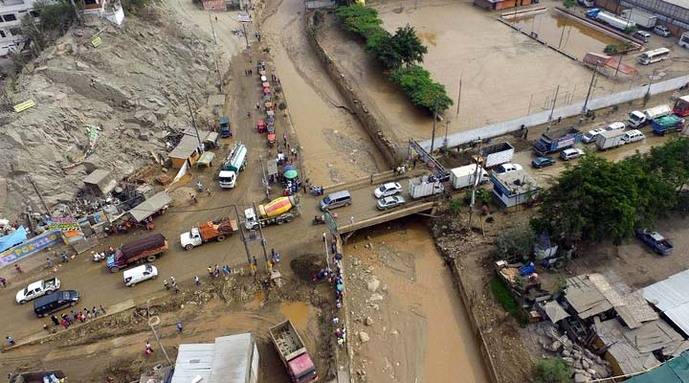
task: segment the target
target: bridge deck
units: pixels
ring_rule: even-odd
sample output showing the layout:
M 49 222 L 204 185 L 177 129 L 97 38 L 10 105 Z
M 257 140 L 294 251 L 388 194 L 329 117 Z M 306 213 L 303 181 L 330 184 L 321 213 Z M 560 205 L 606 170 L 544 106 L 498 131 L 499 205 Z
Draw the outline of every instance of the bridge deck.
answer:
M 436 202 L 431 201 L 429 202 L 421 202 L 412 204 L 405 207 L 382 213 L 382 214 L 359 221 L 352 224 L 338 225 L 338 233 L 344 234 L 372 226 L 414 214 L 432 209 Z

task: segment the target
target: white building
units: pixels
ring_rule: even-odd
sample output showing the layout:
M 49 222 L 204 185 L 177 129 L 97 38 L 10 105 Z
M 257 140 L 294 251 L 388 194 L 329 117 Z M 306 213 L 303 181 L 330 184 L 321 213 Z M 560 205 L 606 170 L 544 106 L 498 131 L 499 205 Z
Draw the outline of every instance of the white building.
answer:
M 0 0 L 0 56 L 5 56 L 12 50 L 19 48 L 24 39 L 20 27 L 22 18 L 28 14 L 37 17 L 38 15 L 32 10 L 33 6 L 34 0 Z

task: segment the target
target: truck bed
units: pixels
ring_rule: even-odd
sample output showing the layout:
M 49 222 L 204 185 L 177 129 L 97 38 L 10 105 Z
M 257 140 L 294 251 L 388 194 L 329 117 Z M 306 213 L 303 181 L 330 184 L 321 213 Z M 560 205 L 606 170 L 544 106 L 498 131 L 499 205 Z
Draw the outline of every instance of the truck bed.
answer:
M 272 340 L 282 357 L 287 361 L 304 352 L 304 346 L 299 336 L 296 331 L 288 320 L 271 328 L 270 332 Z

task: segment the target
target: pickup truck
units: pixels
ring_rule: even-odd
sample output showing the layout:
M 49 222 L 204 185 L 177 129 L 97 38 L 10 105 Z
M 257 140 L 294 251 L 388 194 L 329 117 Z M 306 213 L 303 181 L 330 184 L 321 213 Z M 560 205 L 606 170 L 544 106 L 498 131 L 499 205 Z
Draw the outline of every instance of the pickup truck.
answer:
M 25 288 L 17 292 L 16 297 L 16 303 L 23 304 L 44 295 L 50 294 L 60 289 L 61 281 L 57 278 L 51 278 L 45 280 L 37 281 L 30 284 Z
M 650 231 L 647 229 L 637 229 L 635 233 L 637 238 L 640 240 L 656 253 L 663 256 L 668 255 L 673 251 L 673 245 L 659 233 Z

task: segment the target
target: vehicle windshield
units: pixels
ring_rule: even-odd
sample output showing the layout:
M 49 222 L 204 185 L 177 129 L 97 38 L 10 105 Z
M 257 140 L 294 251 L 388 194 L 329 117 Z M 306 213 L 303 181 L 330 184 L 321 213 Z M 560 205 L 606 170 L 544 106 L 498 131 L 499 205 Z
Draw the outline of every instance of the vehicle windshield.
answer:
M 234 178 L 234 176 L 228 176 L 226 177 L 219 177 L 219 181 L 222 182 L 232 182 Z
M 329 204 L 331 203 L 331 199 L 329 197 L 325 197 L 323 200 L 323 201 L 325 204 Z
M 25 296 L 28 295 L 29 289 L 28 291 L 28 287 L 24 289 L 23 293 Z
M 152 273 L 152 266 L 150 265 L 146 265 L 145 270 L 145 271 L 150 273 L 151 271 Z

